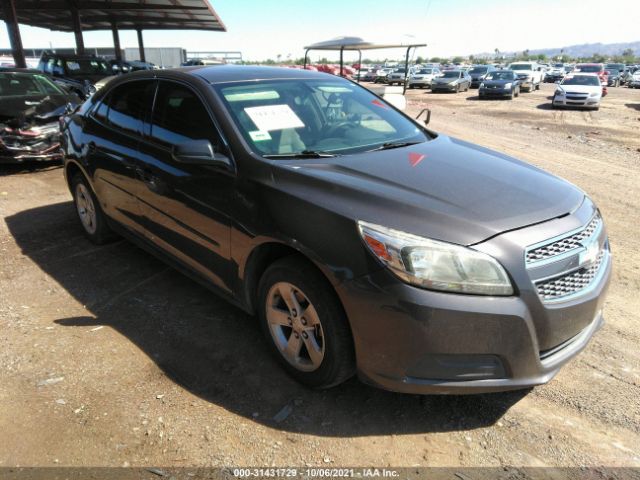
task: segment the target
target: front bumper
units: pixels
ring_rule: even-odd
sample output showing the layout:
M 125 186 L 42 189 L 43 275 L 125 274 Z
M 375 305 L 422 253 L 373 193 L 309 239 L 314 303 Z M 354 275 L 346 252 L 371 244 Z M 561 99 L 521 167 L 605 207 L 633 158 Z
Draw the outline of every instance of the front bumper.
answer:
M 628 87 L 633 88 L 640 88 L 640 80 L 632 80 L 628 82 Z
M 410 87 L 411 86 L 431 86 L 433 80 L 429 79 L 410 79 L 408 83 Z
M 431 88 L 433 92 L 438 91 L 453 92 L 457 90 L 457 88 L 458 84 L 450 84 L 432 83 Z
M 563 107 L 585 108 L 589 108 L 600 107 L 601 97 L 588 97 L 584 99 L 578 98 L 572 98 L 565 96 L 554 96 L 553 100 L 552 102 L 554 106 Z
M 503 88 L 480 88 L 479 91 L 479 97 L 510 97 L 513 93 L 511 88 L 507 89 Z
M 359 377 L 366 383 L 392 391 L 421 394 L 469 394 L 529 388 L 550 381 L 565 364 L 585 348 L 591 338 L 603 323 L 602 309 L 611 274 L 611 257 L 608 250 L 597 278 L 589 289 L 579 297 L 549 304 L 543 303 L 532 287 L 521 286 L 522 274 L 513 275 L 519 294 L 509 297 L 488 297 L 436 292 L 414 287 L 402 282 L 386 269 L 342 284 L 338 291 L 351 324 L 355 345 Z M 500 243 L 517 241 L 519 233 L 505 234 L 501 240 L 490 239 L 483 249 L 489 252 L 501 248 Z M 550 225 L 532 227 L 533 232 L 548 234 Z M 548 222 L 555 226 L 570 225 L 565 219 Z

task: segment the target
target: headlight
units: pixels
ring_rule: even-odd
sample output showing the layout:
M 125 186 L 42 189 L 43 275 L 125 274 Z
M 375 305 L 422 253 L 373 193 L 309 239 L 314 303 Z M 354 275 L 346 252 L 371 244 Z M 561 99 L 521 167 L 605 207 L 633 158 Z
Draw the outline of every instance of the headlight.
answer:
M 486 295 L 497 295 L 504 296 L 513 294 L 512 285 L 503 267 L 493 257 L 473 249 L 449 243 L 433 240 L 365 222 L 359 221 L 358 225 L 361 236 L 371 252 L 400 279 L 408 283 L 429 289 L 450 292 Z
M 565 94 L 564 90 L 563 90 L 560 88 L 559 88 L 555 91 L 555 95 L 560 95 L 560 96 Z
M 484 88 L 485 86 L 484 82 L 482 82 L 481 84 L 480 82 L 479 88 Z
M 600 93 L 598 92 L 594 92 L 589 95 L 591 97 L 595 97 L 600 96 Z
M 512 87 L 512 83 L 506 83 L 503 88 L 506 89 L 510 89 Z

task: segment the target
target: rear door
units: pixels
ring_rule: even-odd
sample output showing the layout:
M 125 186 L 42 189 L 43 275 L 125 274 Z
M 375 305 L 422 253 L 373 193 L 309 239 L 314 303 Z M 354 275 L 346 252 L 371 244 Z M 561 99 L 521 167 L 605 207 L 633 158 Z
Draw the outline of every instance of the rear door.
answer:
M 200 139 L 208 139 L 216 150 L 230 156 L 208 108 L 196 91 L 186 84 L 160 79 L 155 101 L 150 132 L 140 146 L 140 167 L 138 171 L 141 186 L 139 197 L 146 223 L 149 239 L 157 246 L 168 253 L 212 283 L 226 291 L 230 291 L 230 225 L 229 212 L 235 189 L 235 174 L 217 167 L 177 162 L 172 155 L 174 145 Z
M 107 215 L 134 232 L 143 234 L 142 215 L 136 198 L 139 192 L 140 184 L 136 178 L 136 172 L 139 142 L 146 127 L 144 122 L 149 120 L 156 83 L 156 80 L 136 80 L 121 84 L 112 89 L 91 113 L 85 126 L 86 142 L 85 149 L 89 163 L 94 169 L 94 187 L 102 208 Z

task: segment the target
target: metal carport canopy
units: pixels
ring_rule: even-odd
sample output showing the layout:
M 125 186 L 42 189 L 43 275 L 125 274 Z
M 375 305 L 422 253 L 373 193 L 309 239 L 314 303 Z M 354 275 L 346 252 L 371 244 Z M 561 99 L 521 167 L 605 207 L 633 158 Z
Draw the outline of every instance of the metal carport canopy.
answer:
M 409 53 L 412 48 L 424 47 L 428 44 L 398 43 L 393 43 L 387 44 L 383 43 L 377 44 L 365 41 L 359 37 L 348 37 L 346 36 L 316 43 L 305 47 L 304 67 L 306 68 L 308 55 L 309 50 L 340 50 L 340 76 L 343 76 L 343 51 L 359 51 L 359 65 L 361 64 L 362 50 L 386 49 L 397 48 L 406 48 L 405 65 L 405 79 L 403 93 L 406 91 L 406 79 L 408 72 Z M 360 79 L 358 75 L 358 83 Z
M 117 29 L 132 29 L 138 31 L 138 38 L 142 55 L 143 51 L 141 30 L 196 30 L 227 31 L 224 24 L 207 0 L 0 0 L 4 8 L 0 9 L 0 19 L 6 21 L 15 58 L 18 49 L 24 63 L 24 56 L 17 23 L 59 31 L 75 32 L 77 46 L 80 53 L 84 50 L 82 31 L 101 30 L 112 30 L 117 54 L 119 56 L 120 47 Z

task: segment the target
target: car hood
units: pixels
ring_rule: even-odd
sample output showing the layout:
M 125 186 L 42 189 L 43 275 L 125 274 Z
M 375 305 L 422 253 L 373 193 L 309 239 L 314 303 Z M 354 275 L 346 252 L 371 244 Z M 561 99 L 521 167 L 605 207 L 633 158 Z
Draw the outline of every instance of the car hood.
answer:
M 21 123 L 33 119 L 40 123 L 49 122 L 63 114 L 67 103 L 71 103 L 76 106 L 81 101 L 74 95 L 25 95 L 23 96 L 10 96 L 0 97 L 0 122 L 5 122 L 14 121 Z
M 574 85 L 564 85 L 560 84 L 559 87 L 566 92 L 587 93 L 599 93 L 603 90 L 601 86 L 596 86 Z
M 431 141 L 408 147 L 319 160 L 274 161 L 274 179 L 279 188 L 306 201 L 313 199 L 314 203 L 351 219 L 371 222 L 422 236 L 464 245 L 475 244 L 503 232 L 519 228 L 568 214 L 580 206 L 585 194 L 572 184 L 528 164 L 500 153 L 447 136 L 440 136 Z
M 439 77 L 432 80 L 436 83 L 450 83 L 461 80 L 458 78 L 449 78 Z
M 483 80 L 483 84 L 486 86 L 488 85 L 503 86 L 508 83 L 513 83 L 517 81 L 512 79 L 513 80 Z

